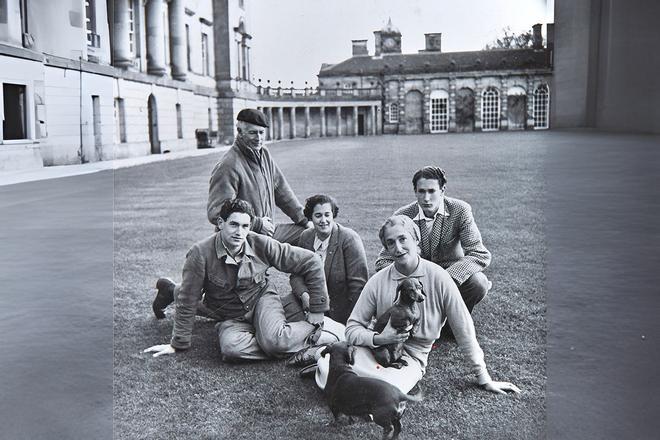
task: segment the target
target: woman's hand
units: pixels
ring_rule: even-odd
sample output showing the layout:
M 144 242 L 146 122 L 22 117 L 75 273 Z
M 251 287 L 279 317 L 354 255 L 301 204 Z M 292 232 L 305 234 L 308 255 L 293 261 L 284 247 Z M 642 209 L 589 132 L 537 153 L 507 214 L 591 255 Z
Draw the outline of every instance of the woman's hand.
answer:
M 399 332 L 391 326 L 391 318 L 385 327 L 382 332 L 374 335 L 373 340 L 374 345 L 378 346 L 396 343 L 405 342 L 409 337 L 409 332 Z

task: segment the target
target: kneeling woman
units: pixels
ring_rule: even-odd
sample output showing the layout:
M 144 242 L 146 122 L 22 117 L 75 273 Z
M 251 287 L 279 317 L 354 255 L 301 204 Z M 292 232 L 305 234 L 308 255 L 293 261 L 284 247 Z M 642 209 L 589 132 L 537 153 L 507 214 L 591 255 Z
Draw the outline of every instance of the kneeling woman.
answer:
M 298 246 L 316 252 L 323 260 L 326 282 L 330 300 L 330 310 L 325 314 L 335 321 L 345 324 L 368 278 L 368 272 L 366 255 L 362 240 L 356 232 L 335 222 L 338 212 L 338 207 L 334 199 L 326 195 L 314 195 L 306 200 L 304 211 L 305 216 L 313 223 L 313 229 L 307 229 L 300 235 Z M 290 280 L 293 294 L 305 301 L 305 295 L 306 287 L 301 277 L 292 276 Z
M 424 374 L 433 342 L 439 337 L 442 326 L 449 321 L 462 352 L 468 360 L 478 382 L 485 390 L 503 394 L 507 391 L 520 392 L 512 383 L 493 381 L 487 370 L 483 353 L 477 341 L 473 322 L 457 287 L 447 272 L 439 266 L 420 257 L 418 244 L 420 235 L 417 225 L 409 217 L 398 215 L 386 220 L 379 232 L 380 240 L 395 262 L 375 274 L 365 285 L 348 320 L 345 334 L 347 342 L 356 346 L 353 369 L 358 375 L 382 379 L 396 386 L 405 393 L 411 390 Z M 427 297 L 420 305 L 420 326 L 415 335 L 408 338 L 408 333 L 397 333 L 389 323 L 382 332 L 376 333 L 370 326 L 373 318 L 381 315 L 394 304 L 398 282 L 404 278 L 415 278 L 420 281 Z M 384 368 L 377 363 L 371 350 L 375 347 L 404 341 L 404 358 L 408 365 L 400 369 Z M 316 372 L 316 383 L 323 389 L 327 380 L 328 357 L 318 359 L 318 368 Z

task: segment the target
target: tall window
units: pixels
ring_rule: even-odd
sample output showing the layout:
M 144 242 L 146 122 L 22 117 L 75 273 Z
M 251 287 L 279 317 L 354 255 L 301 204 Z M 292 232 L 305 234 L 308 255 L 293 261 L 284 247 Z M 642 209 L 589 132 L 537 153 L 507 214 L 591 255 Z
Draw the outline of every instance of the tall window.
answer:
M 534 118 L 534 129 L 547 129 L 549 126 L 549 93 L 547 84 L 542 84 L 537 87 L 534 92 L 533 110 Z
M 96 0 L 85 0 L 85 20 L 87 40 L 87 45 L 91 47 L 100 47 L 100 39 L 96 32 Z
M 444 90 L 435 90 L 431 93 L 430 100 L 430 129 L 431 133 L 448 132 L 448 93 Z
M 3 140 L 15 140 L 27 138 L 27 116 L 26 85 L 22 85 L 3 83 L 3 107 L 4 111 L 3 130 Z
M 398 123 L 399 121 L 399 108 L 398 103 L 391 103 L 390 102 L 388 111 L 389 119 L 389 123 Z
M 500 118 L 500 109 L 499 94 L 498 90 L 493 87 L 488 87 L 482 94 L 482 104 L 481 108 L 482 130 L 485 131 L 494 131 L 499 130 Z
M 177 138 L 182 140 L 183 136 L 182 119 L 181 105 L 177 103 L 175 107 L 176 109 L 177 134 Z
M 187 69 L 188 71 L 192 71 L 191 57 L 190 36 L 190 28 L 188 24 L 186 24 L 185 27 L 186 48 L 187 62 Z
M 205 76 L 209 75 L 210 70 L 209 67 L 209 56 L 208 39 L 208 35 L 204 33 L 201 34 L 202 50 L 202 74 Z
M 128 15 L 129 19 L 128 23 L 129 33 L 129 47 L 130 51 L 134 56 L 138 57 L 140 54 L 139 25 L 140 0 L 130 0 L 128 3 Z
M 124 99 L 120 98 L 115 98 L 114 103 L 115 129 L 116 136 L 119 137 L 115 139 L 115 143 L 127 143 L 126 130 L 126 123 L 125 112 Z

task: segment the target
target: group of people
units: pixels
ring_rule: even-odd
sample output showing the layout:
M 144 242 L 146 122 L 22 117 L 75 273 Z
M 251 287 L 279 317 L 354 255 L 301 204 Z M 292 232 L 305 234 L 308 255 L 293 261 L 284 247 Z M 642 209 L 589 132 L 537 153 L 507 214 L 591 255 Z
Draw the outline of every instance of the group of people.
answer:
M 361 238 L 355 231 L 336 222 L 339 208 L 333 197 L 321 194 L 310 197 L 302 206 L 264 144 L 268 120 L 260 110 L 244 109 L 237 116 L 237 133 L 234 144 L 222 157 L 212 172 L 207 209 L 208 219 L 217 229 L 213 235 L 194 244 L 186 256 L 180 285 L 168 279 L 159 279 L 152 307 L 157 318 L 164 318 L 167 305 L 175 303 L 174 323 L 171 342 L 146 348 L 156 357 L 190 348 L 195 314 L 216 320 L 221 356 L 227 362 L 280 358 L 288 358 L 288 362 L 314 372 L 318 386 L 324 388 L 328 370 L 328 358 L 319 356 L 325 345 L 344 340 L 357 347 L 353 369 L 359 375 L 382 379 L 409 393 L 424 375 L 432 345 L 448 322 L 459 346 L 470 364 L 480 386 L 495 393 L 520 392 L 514 384 L 492 380 L 485 365 L 483 353 L 477 341 L 471 313 L 475 305 L 485 297 L 492 284 L 482 272 L 490 263 L 491 255 L 483 243 L 468 203 L 445 196 L 447 177 L 440 167 L 428 166 L 416 171 L 412 180 L 416 201 L 397 210 L 383 224 L 378 233 L 383 247 L 375 263 L 376 273 L 369 279 L 367 258 Z M 394 303 L 397 285 L 401 279 L 411 277 L 421 282 L 426 298 L 420 305 L 420 326 L 414 335 L 397 330 L 389 323 L 380 333 L 373 330 L 373 322 Z M 402 368 L 383 368 L 376 361 L 371 350 L 376 347 L 404 341 L 404 358 L 407 365 Z M 291 293 L 281 297 L 269 280 L 267 270 L 272 267 L 290 275 Z M 289 217 L 293 223 L 275 224 L 272 219 L 275 205 Z

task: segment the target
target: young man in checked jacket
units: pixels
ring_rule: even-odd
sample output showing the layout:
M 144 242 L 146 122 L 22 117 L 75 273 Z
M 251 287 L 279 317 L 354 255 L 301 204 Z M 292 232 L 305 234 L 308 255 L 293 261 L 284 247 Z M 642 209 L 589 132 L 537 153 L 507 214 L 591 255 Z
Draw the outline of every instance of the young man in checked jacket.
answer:
M 405 215 L 414 220 L 421 232 L 420 248 L 422 258 L 429 260 L 443 267 L 449 274 L 458 287 L 462 297 L 470 313 L 476 304 L 484 298 L 492 284 L 482 272 L 490 263 L 491 255 L 482 242 L 481 235 L 474 220 L 470 205 L 464 201 L 444 196 L 447 179 L 443 169 L 433 166 L 422 167 L 415 173 L 412 180 L 417 201 L 396 210 L 393 215 Z M 382 248 L 375 264 L 377 272 L 392 263 L 393 258 Z

